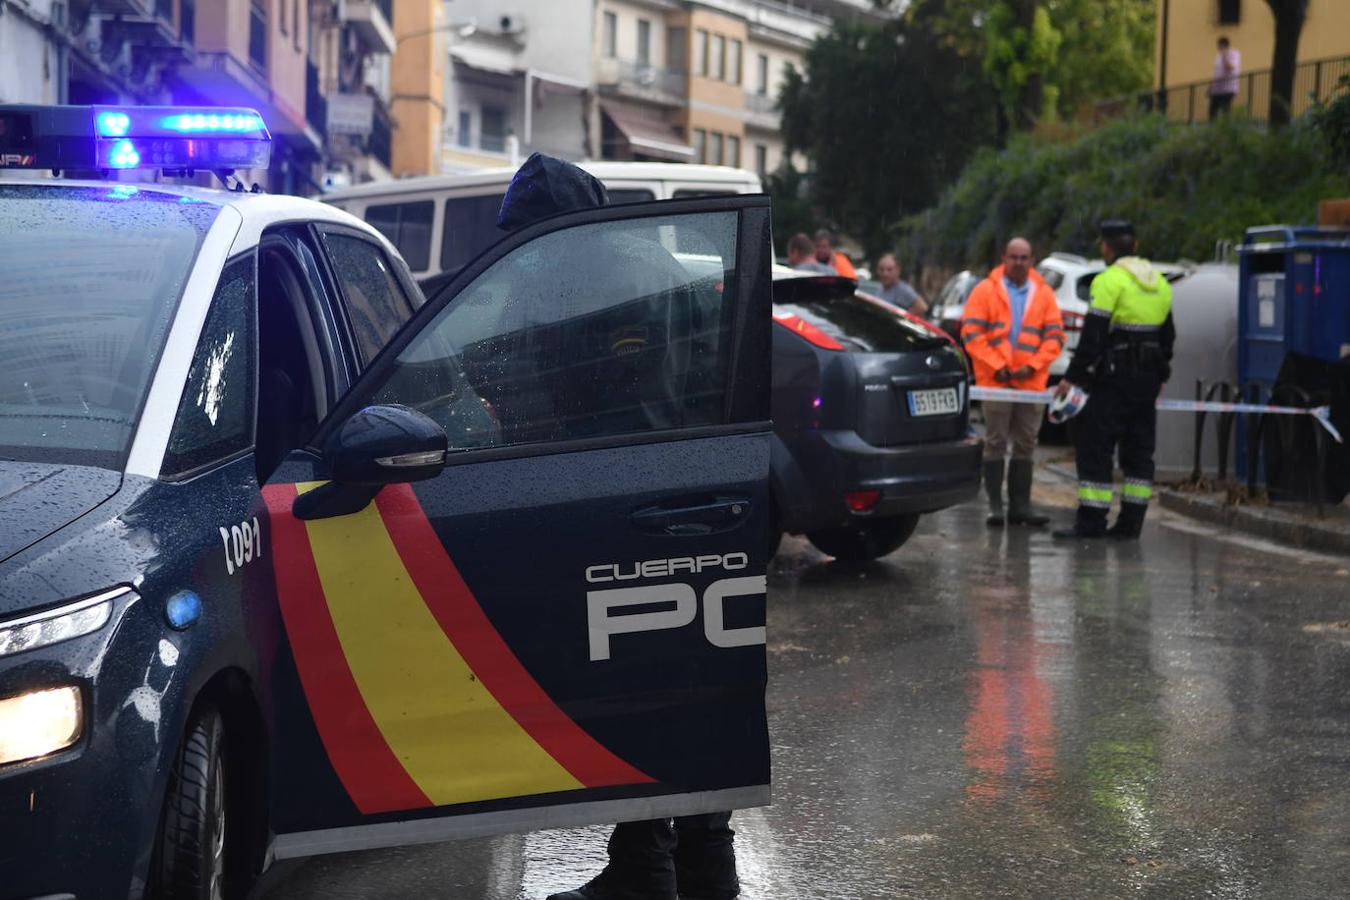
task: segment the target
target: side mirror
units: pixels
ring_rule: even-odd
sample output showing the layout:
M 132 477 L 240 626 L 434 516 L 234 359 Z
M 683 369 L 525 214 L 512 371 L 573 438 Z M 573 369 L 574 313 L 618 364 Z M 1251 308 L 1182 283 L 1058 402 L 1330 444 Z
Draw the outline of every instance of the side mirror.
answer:
M 377 405 L 359 410 L 340 425 L 325 444 L 322 455 L 332 481 L 297 497 L 292 510 L 297 518 L 308 520 L 351 514 L 365 508 L 384 485 L 420 481 L 436 477 L 444 468 L 447 456 L 448 439 L 444 430 L 426 415 L 407 407 L 392 405 Z

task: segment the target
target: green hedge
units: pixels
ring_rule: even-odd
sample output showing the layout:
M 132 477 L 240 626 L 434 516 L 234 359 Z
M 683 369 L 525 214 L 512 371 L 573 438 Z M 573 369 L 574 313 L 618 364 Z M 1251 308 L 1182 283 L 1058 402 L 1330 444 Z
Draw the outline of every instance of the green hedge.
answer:
M 1143 254 L 1161 260 L 1212 258 L 1218 240 L 1239 240 L 1248 226 L 1313 221 L 1319 199 L 1350 196 L 1350 167 L 1334 156 L 1323 116 L 1314 115 L 1276 132 L 1236 116 L 1203 127 L 1173 124 L 1156 115 L 1121 119 L 1068 142 L 1050 143 L 1023 135 L 1002 151 L 980 152 L 935 207 L 902 223 L 900 237 L 902 251 L 912 264 L 946 270 L 988 266 L 1000 256 L 1002 244 L 1012 235 L 1031 238 L 1038 253 L 1064 251 L 1096 256 L 1096 223 L 1103 218 L 1125 217 L 1135 222 Z

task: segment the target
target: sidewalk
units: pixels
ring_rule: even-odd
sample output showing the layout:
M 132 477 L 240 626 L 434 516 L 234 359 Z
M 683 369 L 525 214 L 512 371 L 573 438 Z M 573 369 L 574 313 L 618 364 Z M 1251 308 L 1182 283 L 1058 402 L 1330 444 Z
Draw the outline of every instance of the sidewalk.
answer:
M 1343 505 L 1325 505 L 1323 518 L 1318 518 L 1314 505 L 1299 503 L 1283 503 L 1276 505 L 1248 504 L 1230 505 L 1225 490 L 1203 491 L 1158 484 L 1155 489 L 1156 500 L 1162 508 L 1200 520 L 1303 549 L 1350 556 L 1350 509 Z M 1042 463 L 1045 470 L 1065 482 L 1076 483 L 1076 476 L 1072 462 L 1055 459 Z

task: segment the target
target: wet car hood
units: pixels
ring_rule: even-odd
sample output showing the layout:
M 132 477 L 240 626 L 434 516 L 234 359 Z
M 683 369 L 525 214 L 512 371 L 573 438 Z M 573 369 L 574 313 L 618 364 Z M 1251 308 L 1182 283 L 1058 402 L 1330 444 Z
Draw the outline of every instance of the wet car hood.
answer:
M 0 563 L 88 512 L 115 494 L 121 485 L 121 473 L 93 467 L 0 460 Z

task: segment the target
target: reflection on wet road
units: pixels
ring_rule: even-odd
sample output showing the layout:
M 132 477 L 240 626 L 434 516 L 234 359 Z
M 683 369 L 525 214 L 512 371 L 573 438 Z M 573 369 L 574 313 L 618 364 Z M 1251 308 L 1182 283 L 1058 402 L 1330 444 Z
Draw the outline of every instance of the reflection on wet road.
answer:
M 1221 539 L 1183 520 L 1153 521 L 1141 544 L 1055 545 L 1045 532 L 986 532 L 979 507 L 967 506 L 927 518 L 909 546 L 863 570 L 838 567 L 797 539 L 787 539 L 770 576 L 770 701 L 775 806 L 738 813 L 740 868 L 747 898 L 1036 897 L 1346 897 L 1350 883 L 1350 563 Z M 276 876 L 267 897 L 534 898 L 582 883 L 603 864 L 604 827 L 315 859 Z

